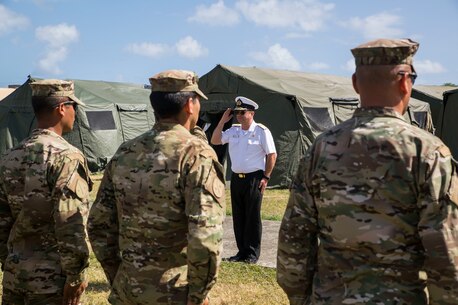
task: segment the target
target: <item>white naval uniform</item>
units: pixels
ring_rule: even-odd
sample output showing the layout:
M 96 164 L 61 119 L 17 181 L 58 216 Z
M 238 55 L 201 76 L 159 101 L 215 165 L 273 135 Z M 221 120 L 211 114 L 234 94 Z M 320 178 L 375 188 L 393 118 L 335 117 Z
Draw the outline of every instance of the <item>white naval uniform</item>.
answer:
M 259 170 L 265 170 L 266 160 L 266 155 L 273 153 L 276 153 L 276 150 L 273 138 L 268 128 L 261 124 L 257 124 L 254 120 L 247 131 L 243 131 L 240 124 L 235 124 L 230 128 L 223 132 L 221 140 L 223 144 L 229 143 L 229 153 L 231 160 L 231 168 L 234 173 L 250 173 Z
M 234 233 L 238 249 L 237 257 L 237 261 L 257 261 L 260 255 L 262 231 L 262 224 L 260 215 L 260 211 L 262 202 L 262 194 L 259 187 L 260 182 L 264 175 L 267 154 L 276 153 L 274 142 L 270 131 L 264 126 L 253 121 L 248 130 L 244 131 L 238 123 L 222 133 L 222 144 L 229 143 L 229 153 L 231 160 L 233 173 L 230 186 Z

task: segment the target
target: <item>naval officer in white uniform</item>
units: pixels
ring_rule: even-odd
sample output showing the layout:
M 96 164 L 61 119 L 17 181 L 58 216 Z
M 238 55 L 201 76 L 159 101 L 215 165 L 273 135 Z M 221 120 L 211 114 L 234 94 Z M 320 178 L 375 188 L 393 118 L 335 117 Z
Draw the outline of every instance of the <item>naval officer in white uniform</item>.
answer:
M 238 249 L 238 253 L 227 260 L 236 261 L 250 263 L 256 263 L 260 254 L 262 227 L 260 212 L 263 193 L 267 185 L 276 161 L 277 154 L 271 133 L 267 127 L 254 121 L 255 110 L 259 108 L 255 102 L 245 97 L 240 96 L 235 99 L 235 109 L 228 108 L 224 113 L 220 121 L 212 134 L 211 143 L 217 145 L 229 143 L 229 153 L 232 165 L 231 188 L 231 197 L 234 231 Z M 234 114 L 239 124 L 235 124 L 223 133 L 224 124 L 233 118 Z

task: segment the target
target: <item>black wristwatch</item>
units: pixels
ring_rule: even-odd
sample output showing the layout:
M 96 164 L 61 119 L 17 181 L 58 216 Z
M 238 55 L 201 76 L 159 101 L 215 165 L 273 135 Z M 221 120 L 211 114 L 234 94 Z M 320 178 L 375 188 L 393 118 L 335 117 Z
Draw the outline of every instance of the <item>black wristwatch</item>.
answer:
M 263 179 L 269 180 L 271 178 L 269 177 L 264 174 L 263 175 Z

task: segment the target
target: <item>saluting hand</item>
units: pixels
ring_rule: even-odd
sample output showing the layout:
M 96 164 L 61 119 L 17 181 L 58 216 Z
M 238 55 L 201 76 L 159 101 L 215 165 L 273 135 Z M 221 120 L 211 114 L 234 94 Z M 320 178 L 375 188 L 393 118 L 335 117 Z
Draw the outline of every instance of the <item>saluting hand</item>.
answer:
M 221 121 L 225 123 L 229 121 L 233 117 L 232 110 L 231 108 L 227 108 L 225 112 L 223 114 L 221 118 Z

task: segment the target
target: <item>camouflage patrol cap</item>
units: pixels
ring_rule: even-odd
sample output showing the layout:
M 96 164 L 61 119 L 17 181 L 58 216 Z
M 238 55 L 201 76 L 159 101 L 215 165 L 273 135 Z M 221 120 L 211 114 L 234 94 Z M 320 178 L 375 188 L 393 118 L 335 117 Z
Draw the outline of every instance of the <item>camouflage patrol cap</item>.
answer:
M 396 65 L 405 64 L 412 65 L 414 55 L 419 47 L 419 43 L 416 42 L 409 39 L 379 39 L 377 40 L 371 41 L 358 46 L 351 50 L 352 53 L 355 58 L 355 62 L 356 66 L 371 65 Z
M 68 97 L 77 104 L 84 106 L 85 104 L 74 95 L 74 85 L 73 81 L 68 81 L 53 79 L 48 79 L 44 80 L 39 80 L 31 82 L 30 86 L 32 90 L 32 96 L 47 97 Z
M 148 79 L 152 87 L 152 91 L 157 92 L 194 92 L 203 98 L 207 100 L 208 99 L 204 94 L 198 87 L 198 78 L 197 74 L 191 71 L 181 70 L 168 70 L 159 73 Z

